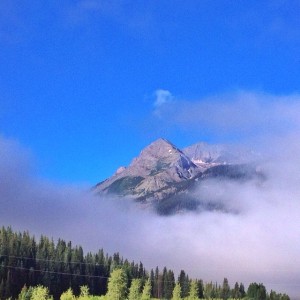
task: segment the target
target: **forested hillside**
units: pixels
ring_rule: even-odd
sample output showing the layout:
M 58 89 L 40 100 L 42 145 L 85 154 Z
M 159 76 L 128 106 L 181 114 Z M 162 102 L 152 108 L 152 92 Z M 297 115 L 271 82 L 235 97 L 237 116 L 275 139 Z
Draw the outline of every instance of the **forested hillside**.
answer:
M 38 241 L 27 232 L 16 232 L 9 228 L 1 227 L 0 232 L 0 299 L 7 299 L 49 299 L 53 298 L 62 300 L 81 299 L 104 299 L 109 300 L 120 299 L 180 299 L 184 298 L 193 299 L 239 299 L 243 298 L 257 300 L 290 300 L 286 294 L 279 294 L 273 291 L 268 294 L 263 284 L 251 283 L 246 291 L 244 284 L 236 282 L 232 288 L 225 277 L 222 284 L 206 282 L 200 279 L 192 279 L 182 270 L 176 280 L 173 271 L 166 268 L 146 271 L 142 263 L 129 262 L 117 253 L 110 255 L 104 253 L 103 248 L 96 253 L 84 253 L 81 246 L 72 246 L 72 243 L 59 239 L 56 243 L 47 237 L 41 236 Z

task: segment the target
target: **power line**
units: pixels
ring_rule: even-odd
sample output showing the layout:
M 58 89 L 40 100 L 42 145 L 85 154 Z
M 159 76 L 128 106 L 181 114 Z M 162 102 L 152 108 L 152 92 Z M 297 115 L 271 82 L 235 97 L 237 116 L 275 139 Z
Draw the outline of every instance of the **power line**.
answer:
M 64 261 L 51 259 L 47 259 L 31 257 L 22 256 L 6 255 L 0 255 L 0 259 L 2 257 L 13 258 L 23 260 L 21 259 L 27 260 L 31 260 L 47 262 L 51 262 L 69 264 L 75 264 L 84 265 L 103 266 L 109 266 L 109 264 L 101 263 L 92 263 L 76 261 Z M 133 262 L 136 267 L 139 264 Z M 112 261 L 114 261 L 114 260 L 112 257 Z M 122 265 L 118 265 L 116 266 L 120 266 Z M 131 262 L 130 265 L 132 264 Z
M 96 263 L 96 264 L 92 263 L 78 262 L 79 261 L 72 262 L 58 261 L 49 259 L 35 258 L 22 256 L 6 255 L 0 255 L 0 260 L 2 256 L 3 257 L 12 258 L 23 260 L 22 259 L 28 260 L 39 261 L 57 263 L 72 264 L 87 265 L 91 265 L 95 267 L 100 266 L 105 266 L 109 267 L 111 265 L 107 264 L 101 264 Z M 55 274 L 72 275 L 76 276 L 89 277 L 110 278 L 107 276 L 100 276 L 83 274 L 79 274 L 64 272 L 55 271 L 43 270 L 38 270 L 33 268 L 33 267 L 29 268 L 13 266 L 1 266 L 0 264 L 0 268 L 2 267 L 6 268 L 24 270 L 32 271 L 37 272 L 41 272 Z M 123 268 L 124 264 L 117 264 L 113 266 L 117 268 L 119 267 Z M 168 282 L 172 283 L 174 281 L 164 280 L 164 282 Z M 137 263 L 133 264 L 137 267 L 139 267 Z M 146 272 L 145 268 L 143 266 L 143 272 L 145 271 Z M 155 282 L 155 279 L 150 281 Z M 162 276 L 161 272 L 159 275 Z M 112 261 L 113 263 L 113 258 Z
M 0 269 L 3 268 L 18 270 L 22 270 L 34 272 L 51 274 L 62 275 L 75 276 L 79 277 L 94 278 L 98 278 L 107 279 L 111 278 L 109 276 L 93 275 L 83 274 L 79 274 L 67 272 L 54 271 L 37 269 L 31 268 L 33 267 L 29 268 L 14 266 L 1 266 L 0 264 Z M 164 282 L 173 283 L 173 282 L 174 281 L 164 280 Z M 123 267 L 120 265 L 116 265 L 116 267 Z M 153 283 L 157 281 L 153 280 L 150 279 Z M 138 279 L 142 279 L 144 278 L 140 278 Z M 162 278 L 159 279 L 162 280 Z
M 65 272 L 54 271 L 46 270 L 38 270 L 33 268 L 29 268 L 13 266 L 1 266 L 0 268 L 4 268 L 18 270 L 22 270 L 40 273 L 54 274 L 59 275 L 64 275 L 89 278 L 94 278 L 107 279 L 111 278 L 109 276 L 93 275 L 84 274 L 80 274 Z M 264 285 L 271 285 L 290 286 L 300 286 L 300 284 L 292 283 L 274 283 L 266 282 L 268 283 L 264 283 Z M 173 283 L 175 282 L 167 280 L 169 281 L 164 280 L 164 282 Z M 155 283 L 156 281 L 157 280 L 152 280 L 150 279 L 151 282 Z
M 16 269 L 21 270 L 25 270 L 35 272 L 46 273 L 50 274 L 65 275 L 81 277 L 98 278 L 107 279 L 111 277 L 107 276 L 93 275 L 83 274 L 79 274 L 67 272 L 63 272 L 38 269 L 21 267 L 15 266 L 10 266 L 0 265 L 0 268 Z M 4 255 L 0 255 L 0 259 L 3 257 L 19 259 L 31 260 L 47 262 L 60 263 L 69 264 L 90 265 L 97 267 L 98 266 L 105 266 L 109 267 L 109 264 L 92 263 L 82 262 L 77 261 L 73 262 L 58 261 L 54 260 L 38 258 L 34 258 L 22 256 Z M 264 284 L 267 285 L 272 285 L 293 286 L 300 286 L 300 284 L 288 283 L 265 282 Z M 125 265 L 118 264 L 114 266 L 117 267 L 122 267 Z M 168 281 L 164 280 L 164 282 L 174 282 L 172 281 Z M 151 280 L 152 282 L 156 282 L 155 280 Z M 159 275 L 162 276 L 161 272 Z M 137 266 L 137 262 L 135 265 Z
M 46 273 L 51 274 L 66 275 L 73 276 L 84 277 L 99 278 L 103 278 L 107 279 L 110 277 L 106 276 L 94 275 L 82 274 L 78 274 L 66 272 L 53 271 L 47 270 L 39 270 L 32 268 L 28 268 L 13 266 L 1 266 L 1 268 L 16 269 L 21 270 L 25 270 L 35 272 Z

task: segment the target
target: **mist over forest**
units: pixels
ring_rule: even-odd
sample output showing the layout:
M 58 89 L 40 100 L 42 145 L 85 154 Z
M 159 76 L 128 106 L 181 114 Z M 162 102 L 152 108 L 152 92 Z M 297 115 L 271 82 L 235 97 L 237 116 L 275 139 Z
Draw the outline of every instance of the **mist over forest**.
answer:
M 221 284 L 226 277 L 232 287 L 238 281 L 247 286 L 251 283 L 263 283 L 268 289 L 288 294 L 292 300 L 300 300 L 300 84 L 300 1 L 269 0 L 239 1 L 214 0 L 210 1 L 56 0 L 48 1 L 0 0 L 0 228 L 11 228 L 12 232 L 26 231 L 37 239 L 42 235 L 53 238 L 52 249 L 59 243 L 59 257 L 63 240 L 82 247 L 84 254 L 95 253 L 102 247 L 110 256 L 117 252 L 126 260 L 143 263 L 145 270 L 168 268 L 173 271 L 176 279 L 183 269 L 190 277 Z M 20 285 L 21 275 L 7 272 L 10 259 L 3 258 L 9 241 L 3 239 L 0 243 L 0 298 L 14 280 Z M 13 236 L 11 232 L 9 248 L 15 250 Z M 288 300 L 269 295 L 266 300 Z M 26 262 L 11 259 L 19 267 Z M 79 292 L 78 283 L 72 285 Z
M 211 200 L 222 201 L 226 207 L 235 209 L 236 213 L 208 212 L 192 212 L 165 217 L 159 216 L 151 211 L 144 209 L 126 199 L 115 199 L 111 197 L 98 197 L 90 193 L 90 185 L 64 185 L 44 180 L 37 175 L 35 159 L 31 152 L 15 141 L 2 136 L 0 142 L 0 180 L 1 207 L 0 216 L 2 225 L 11 226 L 16 230 L 27 230 L 36 235 L 44 234 L 56 238 L 60 237 L 83 246 L 86 251 L 95 251 L 103 246 L 109 253 L 120 252 L 125 258 L 143 262 L 148 269 L 157 266 L 166 266 L 178 272 L 182 269 L 186 270 L 191 276 L 221 282 L 226 275 L 231 283 L 241 279 L 246 285 L 250 282 L 262 282 L 270 288 L 288 293 L 292 298 L 300 295 L 299 251 L 300 247 L 299 237 L 300 233 L 299 221 L 300 213 L 300 175 L 298 167 L 300 162 L 300 150 L 298 129 L 300 121 L 287 115 L 274 128 L 283 122 L 292 121 L 295 127 L 286 126 L 284 134 L 267 135 L 256 137 L 256 142 L 251 144 L 253 150 L 261 155 L 260 167 L 266 176 L 266 180 L 261 185 L 254 181 L 239 183 L 226 181 L 218 182 L 211 180 L 204 186 L 199 187 L 198 193 L 206 196 Z M 275 112 L 271 118 L 277 120 Z

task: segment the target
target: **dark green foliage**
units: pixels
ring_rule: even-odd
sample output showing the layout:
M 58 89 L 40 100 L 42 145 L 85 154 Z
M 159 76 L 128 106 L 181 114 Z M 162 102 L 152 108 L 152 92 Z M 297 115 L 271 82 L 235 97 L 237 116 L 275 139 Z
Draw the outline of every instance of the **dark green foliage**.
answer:
M 195 281 L 197 282 L 198 288 L 198 298 L 200 299 L 204 299 L 204 287 L 203 282 L 204 281 L 200 280 Z
M 241 298 L 240 289 L 238 282 L 236 282 L 234 287 L 231 292 L 231 298 L 238 299 L 240 299 Z
M 207 299 L 216 298 L 220 298 L 220 294 L 221 294 L 220 290 L 221 290 L 220 286 L 216 283 L 209 282 L 204 285 L 204 298 Z
M 240 283 L 239 289 L 240 297 L 243 298 L 246 296 L 245 288 L 243 284 L 244 283 Z
M 268 298 L 268 300 L 290 300 L 289 296 L 285 294 L 277 293 L 274 291 L 272 289 Z
M 139 184 L 144 178 L 140 176 L 133 177 L 129 176 L 128 176 L 126 177 L 125 177 L 118 179 L 111 184 L 107 189 L 108 192 L 114 194 L 121 195 L 125 195 L 127 194 Z
M 152 283 L 153 288 L 152 289 L 153 292 L 152 295 L 155 298 L 161 298 L 163 293 L 163 277 L 161 273 L 160 274 L 159 269 L 160 268 L 156 267 L 154 275 L 154 281 Z
M 28 232 L 20 233 L 13 232 L 10 227 L 6 228 L 2 227 L 0 230 L 0 299 L 11 297 L 16 298 L 24 286 L 30 287 L 31 286 L 43 285 L 49 289 L 49 293 L 56 299 L 66 290 L 71 287 L 75 294 L 80 294 L 80 286 L 88 286 L 91 294 L 97 295 L 104 295 L 107 291 L 107 283 L 111 270 L 118 266 L 124 267 L 126 274 L 129 279 L 136 278 L 145 278 L 146 272 L 142 264 L 129 263 L 127 260 L 124 261 L 117 252 L 112 256 L 105 255 L 102 249 L 95 254 L 87 253 L 85 256 L 82 247 L 78 246 L 73 247 L 71 243 L 60 239 L 56 243 L 43 235 L 36 244 L 35 238 L 30 236 Z M 24 290 L 22 295 L 26 294 Z
M 156 285 L 155 278 L 155 277 L 153 269 L 151 269 L 150 274 L 150 280 L 152 284 L 151 287 L 151 295 L 154 296 L 155 294 L 154 289 L 155 283 Z
M 203 199 L 199 193 L 194 193 L 196 188 L 210 178 L 214 178 L 218 180 L 227 179 L 243 179 L 254 176 L 255 170 L 252 170 L 249 166 L 243 165 L 220 165 L 209 169 L 202 174 L 202 173 L 193 179 L 179 182 L 178 183 L 172 182 L 162 189 L 157 191 L 162 191 L 169 188 L 175 188 L 177 192 L 166 197 L 156 203 L 154 208 L 159 215 L 171 215 L 183 211 L 212 211 L 219 210 L 217 211 L 227 212 L 226 208 L 223 203 L 214 201 L 208 201 L 211 199 Z M 146 196 L 151 196 L 150 194 Z
M 223 283 L 221 290 L 221 298 L 224 300 L 228 300 L 226 299 L 230 298 L 230 287 L 228 281 L 228 279 L 226 278 L 224 278 Z
M 186 275 L 184 270 L 181 270 L 181 271 L 178 278 L 178 283 L 180 284 L 181 288 L 181 297 L 183 298 L 188 297 L 189 294 L 190 282 L 188 275 Z
M 220 165 L 212 167 L 208 169 L 204 172 L 202 176 L 203 178 L 208 177 L 218 178 L 235 179 L 241 180 L 255 178 L 253 177 L 258 176 L 258 175 L 254 167 L 249 165 L 246 165 L 239 164 L 235 165 Z
M 150 277 L 145 283 L 143 289 L 141 297 L 141 300 L 150 300 L 151 298 L 151 288 L 152 290 L 151 284 L 152 286 L 150 279 Z
M 247 296 L 249 299 L 258 300 L 265 300 L 267 299 L 267 295 L 265 286 L 263 284 L 251 283 L 248 288 L 247 292 Z
M 175 284 L 175 280 L 173 271 L 169 270 L 169 272 L 166 267 L 163 270 L 163 279 L 162 277 L 163 283 L 163 298 L 170 299 L 172 296 L 173 291 Z
M 198 208 L 200 204 L 199 201 L 190 195 L 184 193 L 180 193 L 180 194 L 173 195 L 158 202 L 155 206 L 156 212 L 160 215 L 171 215 L 177 213 L 175 212 L 184 211 L 194 211 Z
M 144 295 L 144 299 L 151 297 L 161 299 L 171 299 L 175 285 L 174 272 L 164 267 L 162 274 L 157 267 L 155 271 L 151 270 L 151 274 L 147 273 L 142 263 L 137 264 L 123 259 L 117 252 L 112 256 L 106 255 L 102 249 L 95 254 L 90 253 L 84 254 L 82 247 L 78 246 L 73 247 L 71 243 L 60 239 L 56 243 L 43 235 L 38 242 L 27 232 L 22 233 L 13 231 L 10 227 L 6 228 L 2 227 L 0 231 L 0 300 L 9 298 L 21 300 L 30 300 L 33 289 L 32 287 L 42 286 L 49 290 L 49 295 L 53 295 L 54 299 L 59 299 L 61 294 L 71 288 L 76 296 L 80 294 L 80 287 L 86 287 L 91 295 L 102 295 L 107 294 L 108 280 L 113 272 L 121 269 L 122 296 L 124 299 L 133 279 L 140 279 L 141 285 L 148 288 Z M 246 297 L 250 300 L 290 300 L 286 294 L 278 294 L 273 291 L 268 296 L 264 284 L 250 283 L 246 296 L 243 284 L 235 284 L 234 289 L 230 290 L 228 281 L 225 277 L 222 287 L 215 283 L 204 283 L 200 280 L 193 280 L 194 288 L 198 292 L 193 294 L 193 298 L 219 298 L 228 299 L 228 294 L 237 299 Z M 188 297 L 190 293 L 190 280 L 187 274 L 182 269 L 177 280 L 181 287 L 181 298 Z
M 156 212 L 161 215 L 171 215 L 179 211 L 210 210 L 214 210 L 225 211 L 225 207 L 221 202 L 209 201 L 211 199 L 201 199 L 198 194 L 193 192 L 201 183 L 211 178 L 219 180 L 227 179 L 238 180 L 242 180 L 254 178 L 259 176 L 253 166 L 245 165 L 220 165 L 210 168 L 203 173 L 200 173 L 193 178 L 184 180 L 177 182 L 172 180 L 168 182 L 167 180 L 163 187 L 154 191 L 144 191 L 142 197 L 141 195 L 137 195 L 136 201 L 143 202 L 153 197 L 158 193 L 163 195 L 161 200 L 153 203 Z M 114 181 L 107 187 L 103 190 L 109 193 L 121 196 L 128 195 L 135 195 L 137 192 L 136 188 L 145 178 L 138 176 L 125 176 Z M 153 176 L 170 167 L 168 163 L 159 160 L 149 176 Z

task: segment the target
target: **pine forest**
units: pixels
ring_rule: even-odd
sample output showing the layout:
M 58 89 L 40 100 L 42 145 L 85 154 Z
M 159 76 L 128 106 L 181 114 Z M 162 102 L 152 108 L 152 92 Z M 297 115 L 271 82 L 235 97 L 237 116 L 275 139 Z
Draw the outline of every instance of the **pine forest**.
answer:
M 126 299 L 130 300 L 171 299 L 186 299 L 190 300 L 199 299 L 220 299 L 227 300 L 231 299 L 276 300 L 289 300 L 289 296 L 273 291 L 268 292 L 264 284 L 254 282 L 245 287 L 243 283 L 237 282 L 231 287 L 226 277 L 221 283 L 211 282 L 205 282 L 201 279 L 190 278 L 182 269 L 176 277 L 173 271 L 167 268 L 146 270 L 142 262 L 137 263 L 123 258 L 119 253 L 107 255 L 102 248 L 96 253 L 84 253 L 82 246 L 73 246 L 71 242 L 67 242 L 61 239 L 56 242 L 45 236 L 41 236 L 38 240 L 28 232 L 16 232 L 10 227 L 1 227 L 0 232 L 0 299 L 21 300 L 41 300 L 45 299 L 62 300 L 86 300 L 90 299 L 115 300 Z

